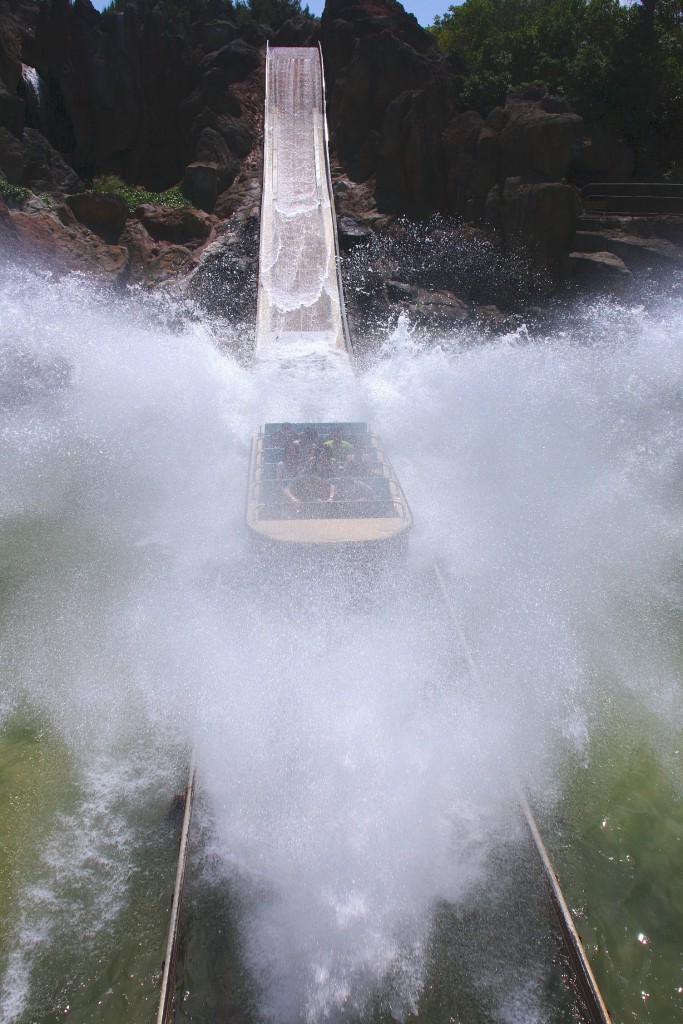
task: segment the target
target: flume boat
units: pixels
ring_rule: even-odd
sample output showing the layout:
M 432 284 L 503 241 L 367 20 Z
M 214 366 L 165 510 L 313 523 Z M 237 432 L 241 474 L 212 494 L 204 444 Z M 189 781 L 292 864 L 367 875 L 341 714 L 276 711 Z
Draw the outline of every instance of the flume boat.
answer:
M 252 439 L 245 523 L 254 536 L 273 545 L 292 548 L 312 546 L 320 549 L 359 546 L 395 546 L 403 541 L 412 525 L 412 514 L 392 466 L 378 438 L 364 422 L 319 423 L 269 423 Z M 306 469 L 296 450 L 297 445 L 311 447 Z

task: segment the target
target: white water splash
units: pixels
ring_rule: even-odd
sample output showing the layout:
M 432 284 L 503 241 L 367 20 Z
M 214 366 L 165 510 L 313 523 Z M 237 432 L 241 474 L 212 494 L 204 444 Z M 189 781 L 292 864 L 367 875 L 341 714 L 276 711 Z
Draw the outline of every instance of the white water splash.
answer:
M 603 306 L 600 337 L 578 332 L 532 341 L 524 333 L 466 350 L 454 339 L 424 347 L 403 324 L 356 386 L 294 361 L 285 372 L 252 374 L 219 353 L 209 325 L 199 323 L 174 333 L 154 325 L 157 311 L 90 291 L 84 281 L 15 276 L 3 284 L 0 548 L 7 573 L 0 652 L 7 710 L 27 703 L 84 759 L 83 800 L 68 824 L 55 822 L 55 836 L 81 829 L 76 863 L 105 847 L 99 905 L 64 885 L 48 838 L 38 875 L 24 880 L 25 910 L 16 927 L 17 948 L 3 968 L 7 1019 L 17 1019 L 42 997 L 36 981 L 45 946 L 53 949 L 75 930 L 89 932 L 126 904 L 126 809 L 105 820 L 121 789 L 114 773 L 101 791 L 100 757 L 131 763 L 153 734 L 155 751 L 196 741 L 219 870 L 240 895 L 245 952 L 263 994 L 261 1012 L 275 1020 L 315 1020 L 361 1008 L 377 986 L 392 978 L 395 1016 L 410 1012 L 420 996 L 433 905 L 440 899 L 458 902 L 486 877 L 488 851 L 517 827 L 506 780 L 518 771 L 541 797 L 561 790 L 566 765 L 580 757 L 605 704 L 627 693 L 661 716 L 663 731 L 681 727 L 676 648 L 667 619 L 680 604 L 681 404 L 683 373 L 679 308 L 674 302 L 656 312 Z M 249 437 L 264 419 L 368 419 L 383 437 L 412 506 L 416 524 L 407 561 L 400 569 L 347 577 L 324 569 L 297 578 L 255 566 L 242 522 Z M 486 685 L 477 687 L 426 579 L 434 554 L 449 572 L 452 594 Z M 510 1020 L 529 997 L 522 983 L 498 1016 Z M 161 756 L 161 780 L 173 785 L 173 769 Z M 49 922 L 50 900 L 61 908 L 57 927 Z

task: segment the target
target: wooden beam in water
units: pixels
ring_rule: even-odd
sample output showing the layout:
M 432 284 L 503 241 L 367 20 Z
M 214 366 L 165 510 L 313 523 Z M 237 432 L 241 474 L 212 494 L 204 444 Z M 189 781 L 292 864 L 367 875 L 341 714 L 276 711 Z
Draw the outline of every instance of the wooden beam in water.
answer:
M 520 790 L 518 796 L 530 832 L 543 869 L 553 906 L 568 954 L 570 958 L 577 983 L 593 1024 L 611 1024 L 611 1020 L 594 976 L 579 934 L 574 924 L 571 912 L 565 900 L 554 868 L 542 838 L 534 816 L 525 794 Z
M 188 855 L 188 844 L 193 805 L 195 785 L 195 759 L 193 753 L 185 796 L 184 813 L 169 925 L 165 959 L 164 961 L 159 1005 L 157 1016 L 157 1024 L 172 1024 L 175 1012 L 174 1001 L 177 955 L 180 931 L 180 916 Z
M 570 960 L 576 982 L 592 1024 L 612 1024 L 611 1020 L 588 960 L 586 953 L 561 889 L 558 879 L 531 808 L 522 789 L 518 784 L 517 796 L 543 869 L 551 900 L 558 922 L 565 947 Z M 450 617 L 456 628 L 473 677 L 483 691 L 483 677 L 475 661 L 448 589 L 445 577 L 438 562 L 434 559 L 433 568 L 441 595 Z

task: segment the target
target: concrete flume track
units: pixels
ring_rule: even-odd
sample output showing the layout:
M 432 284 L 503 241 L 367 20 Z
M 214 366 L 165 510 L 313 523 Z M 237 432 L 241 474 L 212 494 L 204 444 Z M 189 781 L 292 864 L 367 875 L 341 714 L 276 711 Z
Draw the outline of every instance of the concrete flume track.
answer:
M 318 48 L 269 48 L 267 54 L 263 192 L 262 196 L 256 354 L 259 360 L 303 355 L 311 351 L 335 353 L 343 359 L 351 359 L 352 352 L 344 306 L 328 150 L 322 58 Z M 587 1020 L 594 1024 L 612 1024 L 528 800 L 520 787 L 518 800 L 542 869 Z M 157 1024 L 171 1024 L 174 1014 L 175 967 L 180 931 L 180 914 L 187 858 L 194 789 L 194 757 L 185 798 L 185 810 Z M 484 686 L 482 673 L 474 660 L 441 567 L 434 561 L 433 571 L 441 601 L 457 632 L 461 649 L 477 685 Z
M 351 350 L 340 275 L 336 222 L 330 172 L 325 111 L 322 59 L 317 48 L 269 48 L 267 52 L 263 183 L 261 219 L 256 349 L 257 359 L 289 354 L 310 348 L 327 349 L 350 356 Z

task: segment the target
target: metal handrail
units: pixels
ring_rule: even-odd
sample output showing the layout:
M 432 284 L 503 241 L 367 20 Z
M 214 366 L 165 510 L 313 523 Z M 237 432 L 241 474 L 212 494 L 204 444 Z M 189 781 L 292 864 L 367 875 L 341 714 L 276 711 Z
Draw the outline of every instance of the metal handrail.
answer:
M 625 182 L 623 183 L 597 182 L 585 185 L 581 190 L 582 206 L 587 212 L 635 214 L 650 215 L 683 215 L 683 185 L 674 183 Z
M 663 182 L 591 182 L 581 188 L 582 195 L 594 196 L 617 196 L 621 197 L 630 195 L 637 196 L 662 196 L 683 197 L 683 184 Z

